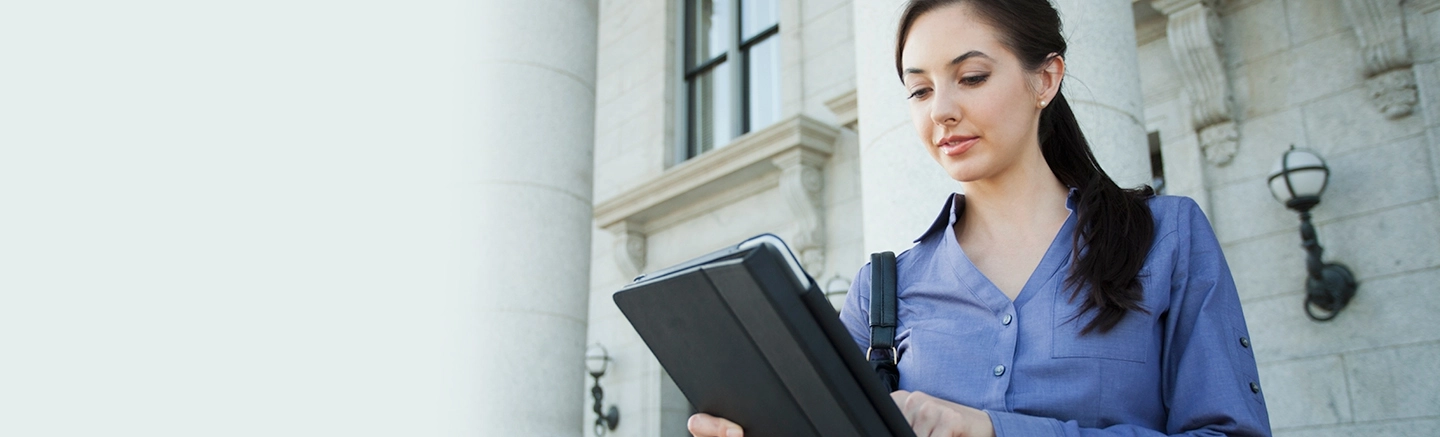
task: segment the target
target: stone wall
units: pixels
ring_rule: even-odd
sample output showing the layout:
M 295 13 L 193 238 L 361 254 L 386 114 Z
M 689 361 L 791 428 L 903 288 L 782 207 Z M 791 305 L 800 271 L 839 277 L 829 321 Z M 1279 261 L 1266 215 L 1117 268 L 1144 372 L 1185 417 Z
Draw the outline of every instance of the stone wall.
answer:
M 676 96 L 684 92 L 683 78 L 678 76 L 676 39 L 681 37 L 680 2 L 663 0 L 601 1 L 596 115 L 595 198 L 597 206 L 629 194 L 652 189 L 659 178 L 677 171 L 691 171 L 695 164 L 714 167 L 721 148 L 684 163 L 675 163 L 675 143 L 682 140 Z M 852 110 L 854 86 L 854 57 L 850 1 L 841 0 L 780 1 L 782 121 L 799 117 L 832 130 L 829 155 L 818 166 L 824 184 L 817 198 L 823 230 L 823 263 L 806 267 L 820 284 L 848 284 L 865 259 L 861 246 L 858 149 Z M 617 404 L 623 417 L 613 436 L 683 436 L 690 407 L 613 303 L 611 295 L 633 278 L 617 266 L 616 235 L 597 220 L 592 239 L 589 342 L 605 344 L 615 362 L 602 381 L 608 404 Z M 646 219 L 642 271 L 655 271 L 760 233 L 777 233 L 795 245 L 796 219 L 787 206 L 787 193 L 775 179 L 785 177 L 772 171 L 757 182 L 719 186 L 716 193 L 678 196 L 687 206 Z M 588 435 L 595 417 L 587 394 L 583 430 Z
M 1193 99 L 1183 85 L 1166 35 L 1155 35 L 1155 22 L 1138 22 L 1148 127 L 1160 133 L 1171 193 L 1208 197 L 1207 211 L 1221 241 L 1244 303 L 1274 429 L 1278 435 L 1432 435 L 1440 414 L 1440 364 L 1440 326 L 1429 320 L 1429 313 L 1440 308 L 1440 225 L 1436 183 L 1436 57 L 1440 17 L 1435 1 L 1405 2 L 1404 23 L 1421 97 L 1412 114 L 1392 119 L 1381 113 L 1369 96 L 1361 44 L 1342 2 L 1294 0 L 1227 1 L 1217 10 L 1222 26 L 1222 60 L 1233 87 L 1234 116 L 1238 126 L 1238 150 L 1230 162 L 1220 166 L 1203 159 L 1190 117 Z M 1305 254 L 1299 246 L 1298 216 L 1273 199 L 1264 181 L 1274 162 L 1291 145 L 1318 150 L 1327 160 L 1333 174 L 1321 204 L 1312 211 L 1327 261 L 1347 264 L 1360 279 L 1359 294 L 1335 321 L 1314 323 L 1302 311 Z

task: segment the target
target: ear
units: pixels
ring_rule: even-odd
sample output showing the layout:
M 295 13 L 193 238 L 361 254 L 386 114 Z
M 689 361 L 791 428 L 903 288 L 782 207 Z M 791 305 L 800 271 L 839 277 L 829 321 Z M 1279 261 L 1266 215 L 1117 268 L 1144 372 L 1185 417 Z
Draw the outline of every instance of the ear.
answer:
M 1039 83 L 1038 102 L 1050 102 L 1058 94 L 1065 70 L 1065 62 L 1062 56 L 1052 54 L 1042 66 L 1038 74 Z

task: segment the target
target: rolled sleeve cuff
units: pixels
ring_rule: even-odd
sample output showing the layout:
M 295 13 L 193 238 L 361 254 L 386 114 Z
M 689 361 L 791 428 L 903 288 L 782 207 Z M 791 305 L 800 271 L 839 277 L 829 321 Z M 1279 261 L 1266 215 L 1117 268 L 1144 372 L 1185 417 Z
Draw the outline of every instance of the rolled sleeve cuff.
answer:
M 1006 412 L 985 410 L 990 418 L 996 437 L 1051 436 L 1064 436 L 1064 431 L 1059 421 L 1051 419 Z

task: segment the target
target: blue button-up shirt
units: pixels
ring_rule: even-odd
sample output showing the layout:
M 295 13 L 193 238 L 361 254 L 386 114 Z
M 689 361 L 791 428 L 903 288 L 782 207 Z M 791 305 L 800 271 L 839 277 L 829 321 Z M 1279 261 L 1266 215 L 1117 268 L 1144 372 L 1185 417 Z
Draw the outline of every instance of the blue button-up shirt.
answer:
M 1081 299 L 1074 299 L 1065 284 L 1072 264 L 1072 241 L 1076 225 L 1073 189 L 1067 205 L 1071 213 L 1026 284 L 1013 302 L 976 269 L 957 242 L 953 227 L 964 208 L 964 196 L 952 195 L 941 215 L 914 247 L 897 256 L 899 388 L 922 392 L 988 412 L 998 436 L 1223 435 L 1270 435 L 1268 416 L 1258 382 L 1256 366 L 1235 285 L 1211 226 L 1193 199 L 1163 195 L 1148 200 L 1155 222 L 1155 241 L 1139 275 L 1146 312 L 1131 311 L 1109 332 L 1078 334 L 1096 312 L 1077 314 Z M 840 316 L 863 351 L 869 344 L 870 265 L 859 271 Z

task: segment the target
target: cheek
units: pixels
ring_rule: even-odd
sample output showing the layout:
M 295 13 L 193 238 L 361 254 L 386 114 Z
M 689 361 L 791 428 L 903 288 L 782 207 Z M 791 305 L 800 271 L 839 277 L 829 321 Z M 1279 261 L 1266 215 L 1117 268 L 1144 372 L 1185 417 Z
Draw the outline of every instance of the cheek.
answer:
M 933 126 L 928 115 L 928 111 L 922 104 L 912 104 L 910 112 L 912 119 L 912 124 L 919 138 L 923 144 L 928 146 L 931 138 L 931 130 Z

